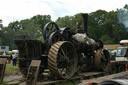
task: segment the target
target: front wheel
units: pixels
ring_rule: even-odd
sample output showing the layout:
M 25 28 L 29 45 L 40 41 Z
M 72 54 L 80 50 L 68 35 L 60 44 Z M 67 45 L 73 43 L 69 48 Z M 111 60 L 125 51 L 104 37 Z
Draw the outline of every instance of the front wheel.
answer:
M 99 70 L 102 70 L 104 71 L 109 68 L 108 67 L 110 64 L 110 56 L 109 52 L 105 49 L 100 49 L 96 51 L 95 58 L 94 59 L 96 68 Z

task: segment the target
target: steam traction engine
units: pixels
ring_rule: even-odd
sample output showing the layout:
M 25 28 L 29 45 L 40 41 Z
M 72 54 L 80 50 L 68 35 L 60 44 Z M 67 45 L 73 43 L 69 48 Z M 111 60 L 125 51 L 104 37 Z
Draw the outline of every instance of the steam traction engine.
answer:
M 76 72 L 95 71 L 106 71 L 108 65 L 110 61 L 110 58 L 109 53 L 105 48 L 104 50 L 102 41 L 92 39 L 87 36 L 87 21 L 88 15 L 86 14 L 82 14 L 83 18 L 83 29 L 78 29 L 77 31 L 73 31 L 73 30 L 67 27 L 59 28 L 56 23 L 52 22 L 47 23 L 44 27 L 43 30 L 43 34 L 44 40 L 43 42 L 38 40 L 29 40 L 25 39 L 21 40 L 15 40 L 16 45 L 18 46 L 19 52 L 19 67 L 21 72 L 25 75 L 27 74 L 27 71 L 30 64 L 31 60 L 41 60 L 41 62 L 39 74 L 41 74 L 43 73 L 45 69 L 49 69 L 52 74 L 57 76 L 58 78 L 67 79 L 71 78 Z

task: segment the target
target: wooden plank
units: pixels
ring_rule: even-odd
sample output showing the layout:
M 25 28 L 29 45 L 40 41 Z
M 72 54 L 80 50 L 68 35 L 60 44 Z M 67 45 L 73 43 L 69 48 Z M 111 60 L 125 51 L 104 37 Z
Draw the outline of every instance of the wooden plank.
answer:
M 86 77 L 87 76 L 92 76 L 102 74 L 104 72 L 87 72 L 79 74 L 82 75 Z
M 26 81 L 26 85 L 36 85 L 36 83 L 37 79 L 40 66 L 41 62 L 41 60 L 32 60 L 32 61 L 29 67 L 27 76 Z
M 53 85 L 58 84 L 59 85 L 59 83 L 68 82 L 72 81 L 70 82 L 76 81 L 80 81 L 81 79 L 85 79 L 91 76 L 94 76 L 103 74 L 103 72 L 84 72 L 86 73 L 81 73 L 68 80 L 56 80 L 52 81 L 48 80 L 50 81 L 37 82 L 37 85 Z
M 3 81 L 5 71 L 6 65 L 6 63 L 7 59 L 5 58 L 0 58 L 0 83 L 4 82 Z
M 81 81 L 81 85 L 84 84 L 85 85 L 89 85 L 91 83 L 98 83 L 105 80 L 112 79 L 118 77 L 124 76 L 128 74 L 128 71 L 124 71 L 126 72 L 116 73 L 118 74 L 109 75 L 105 76 L 92 79 L 87 80 L 83 80 Z

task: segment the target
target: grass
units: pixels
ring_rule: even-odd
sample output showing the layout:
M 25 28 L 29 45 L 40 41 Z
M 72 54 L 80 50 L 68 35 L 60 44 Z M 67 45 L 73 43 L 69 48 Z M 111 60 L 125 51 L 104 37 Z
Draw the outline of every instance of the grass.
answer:
M 3 83 L 1 83 L 0 85 L 9 85 L 3 82 Z M 18 84 L 13 84 L 13 85 L 18 85 Z M 10 85 L 10 84 L 9 84 Z
M 2 83 L 0 85 L 6 85 L 8 84 Z
M 17 73 L 19 70 L 18 65 L 14 66 L 13 66 L 10 64 L 6 64 L 5 75 L 8 75 Z
M 18 65 L 14 66 L 10 65 L 12 64 L 7 63 L 6 66 L 5 72 L 5 76 L 6 76 L 17 73 L 19 70 Z M 1 85 L 8 85 L 4 82 L 0 84 Z
M 77 80 L 73 80 L 71 81 L 67 81 L 55 84 L 56 85 L 78 85 L 79 81 Z

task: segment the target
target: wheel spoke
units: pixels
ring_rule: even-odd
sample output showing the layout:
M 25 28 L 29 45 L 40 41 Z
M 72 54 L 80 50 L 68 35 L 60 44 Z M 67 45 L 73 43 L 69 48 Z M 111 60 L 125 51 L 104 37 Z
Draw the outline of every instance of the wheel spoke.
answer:
M 71 54 L 72 52 L 73 51 L 69 51 L 68 53 L 67 51 L 67 56 Z M 72 59 L 72 56 L 69 56 L 70 59 Z
M 61 51 L 64 56 L 65 58 L 66 56 L 63 49 L 61 47 Z
M 65 68 L 61 68 L 60 71 L 62 74 L 62 75 L 66 73 L 65 71 L 67 70 Z

